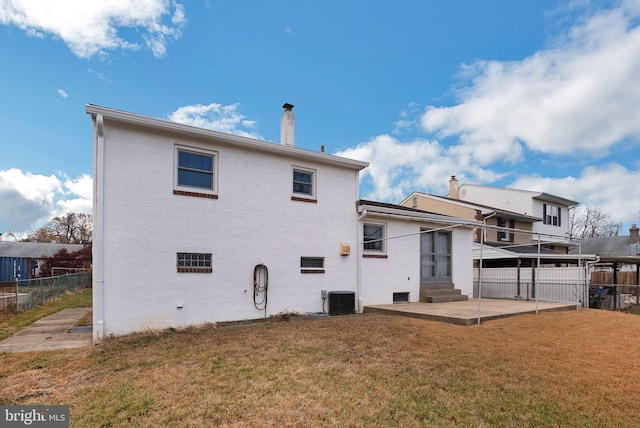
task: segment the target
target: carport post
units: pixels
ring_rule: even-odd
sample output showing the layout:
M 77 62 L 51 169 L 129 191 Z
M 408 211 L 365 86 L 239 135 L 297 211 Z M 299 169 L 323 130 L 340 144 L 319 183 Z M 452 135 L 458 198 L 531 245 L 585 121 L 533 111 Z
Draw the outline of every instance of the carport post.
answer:
M 535 287 L 534 285 L 536 304 L 536 316 L 538 313 L 538 306 L 539 298 L 538 300 L 539 292 L 537 285 L 538 285 L 537 282 L 539 278 L 540 261 L 541 247 L 541 236 L 539 232 L 538 234 L 538 243 L 537 264 L 536 269 L 537 271 L 535 277 Z
M 479 266 L 478 285 L 478 315 L 477 324 L 480 325 L 481 323 L 481 306 L 482 284 L 482 278 L 483 256 L 483 250 L 484 238 L 485 228 L 483 225 L 480 240 L 480 262 Z

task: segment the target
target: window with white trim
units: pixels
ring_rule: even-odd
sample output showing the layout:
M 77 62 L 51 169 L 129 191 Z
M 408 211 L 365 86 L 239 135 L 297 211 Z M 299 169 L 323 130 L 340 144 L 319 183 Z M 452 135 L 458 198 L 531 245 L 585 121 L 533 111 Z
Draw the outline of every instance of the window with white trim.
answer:
M 548 204 L 543 204 L 543 223 L 547 225 L 561 226 L 561 208 L 557 206 Z
M 312 199 L 316 197 L 315 190 L 315 170 L 297 167 L 294 167 L 292 177 L 292 196 L 297 197 Z
M 177 255 L 177 271 L 185 273 L 212 273 L 212 253 L 183 253 L 179 252 Z
M 175 180 L 174 185 L 175 189 L 187 192 L 202 192 L 210 194 L 217 193 L 217 153 L 215 152 L 176 146 L 175 165 Z
M 384 239 L 386 234 L 385 225 L 380 223 L 363 223 L 363 248 L 365 252 L 385 253 L 385 243 Z

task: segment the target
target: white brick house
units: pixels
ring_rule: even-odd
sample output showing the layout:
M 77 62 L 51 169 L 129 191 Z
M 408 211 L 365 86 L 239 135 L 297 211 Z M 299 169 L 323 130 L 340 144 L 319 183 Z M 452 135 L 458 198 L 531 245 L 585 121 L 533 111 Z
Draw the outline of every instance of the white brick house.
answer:
M 351 291 L 358 296 L 358 310 L 362 310 L 363 296 L 368 304 L 392 303 L 393 295 L 388 279 L 362 274 L 361 215 L 357 210 L 359 173 L 367 163 L 295 147 L 292 106 L 285 103 L 281 144 L 213 131 L 93 105 L 86 108 L 94 123 L 94 276 L 93 293 L 94 315 L 94 340 L 136 331 L 216 322 L 258 319 L 286 311 L 319 312 L 326 310 L 322 291 Z M 407 261 L 395 256 L 385 269 L 406 273 L 406 265 L 411 265 L 411 277 L 420 270 L 419 248 L 412 244 Z M 459 277 L 472 284 L 471 241 L 469 237 L 456 263 Z M 412 300 L 418 300 L 419 279 L 414 279 Z M 409 220 L 389 216 L 386 221 L 405 223 Z

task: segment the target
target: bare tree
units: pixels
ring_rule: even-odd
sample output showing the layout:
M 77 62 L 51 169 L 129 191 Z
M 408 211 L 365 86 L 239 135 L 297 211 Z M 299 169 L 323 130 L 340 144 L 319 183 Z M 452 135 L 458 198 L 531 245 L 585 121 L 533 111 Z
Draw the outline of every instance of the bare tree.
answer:
M 572 209 L 569 216 L 569 230 L 571 238 L 583 239 L 583 238 L 606 237 L 618 236 L 622 227 L 622 223 L 613 221 L 609 214 L 604 214 L 600 208 L 590 205 L 581 205 Z
M 72 212 L 60 217 L 56 217 L 40 228 L 29 233 L 26 238 L 25 241 L 48 242 L 55 242 L 69 244 L 86 244 L 92 242 L 92 229 L 93 223 L 92 216 L 88 214 Z

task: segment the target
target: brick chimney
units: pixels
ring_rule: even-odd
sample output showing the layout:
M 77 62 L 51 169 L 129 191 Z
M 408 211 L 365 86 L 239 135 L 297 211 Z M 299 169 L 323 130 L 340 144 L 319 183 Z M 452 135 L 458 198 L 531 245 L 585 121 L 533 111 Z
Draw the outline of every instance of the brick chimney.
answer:
M 292 111 L 293 105 L 286 103 L 283 106 L 284 110 L 283 114 L 281 118 L 281 144 L 289 146 L 295 146 L 295 117 Z
M 452 175 L 449 181 L 449 192 L 448 197 L 454 199 L 459 199 L 458 194 L 458 185 L 457 187 L 458 182 L 455 176 L 456 175 Z
M 636 224 L 632 224 L 629 230 L 630 236 L 630 243 L 631 245 L 638 244 L 639 233 L 639 229 Z

